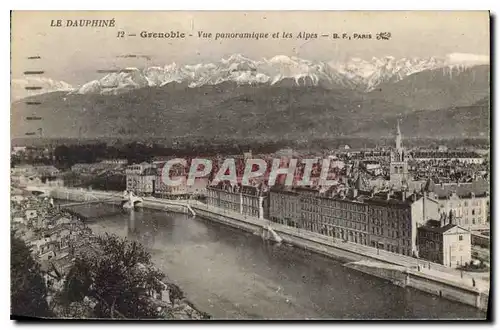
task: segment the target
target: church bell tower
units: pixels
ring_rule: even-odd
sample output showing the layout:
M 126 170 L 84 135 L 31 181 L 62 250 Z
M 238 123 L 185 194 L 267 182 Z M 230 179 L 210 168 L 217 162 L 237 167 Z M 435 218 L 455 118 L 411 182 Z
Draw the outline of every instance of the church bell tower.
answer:
M 390 170 L 390 182 L 393 187 L 397 189 L 401 189 L 408 179 L 408 156 L 406 151 L 403 147 L 402 142 L 402 136 L 400 128 L 399 120 L 398 119 L 397 124 L 395 142 L 395 149 L 391 151 Z

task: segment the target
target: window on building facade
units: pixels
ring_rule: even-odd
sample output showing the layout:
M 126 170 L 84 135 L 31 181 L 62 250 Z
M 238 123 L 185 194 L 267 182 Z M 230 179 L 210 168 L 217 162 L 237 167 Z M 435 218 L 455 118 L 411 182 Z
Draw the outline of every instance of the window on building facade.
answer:
M 459 235 L 459 241 L 462 241 L 463 239 L 463 235 Z

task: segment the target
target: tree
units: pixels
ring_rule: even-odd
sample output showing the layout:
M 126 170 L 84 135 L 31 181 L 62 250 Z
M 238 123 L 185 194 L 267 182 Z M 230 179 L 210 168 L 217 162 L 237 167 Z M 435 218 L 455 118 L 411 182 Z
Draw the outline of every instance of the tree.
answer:
M 34 260 L 28 247 L 23 240 L 19 239 L 11 232 L 11 313 L 16 316 L 43 317 L 49 317 L 53 316 L 46 301 L 47 291 L 46 285 L 41 273 L 39 264 Z
M 164 278 L 164 274 L 154 268 L 149 254 L 140 243 L 123 239 L 115 235 L 106 235 L 97 237 L 91 244 L 93 251 L 80 254 L 76 259 L 74 264 L 67 276 L 63 296 L 70 301 L 81 301 L 86 295 L 99 301 L 95 308 L 95 316 L 101 318 L 155 318 L 159 317 L 156 307 L 152 302 L 151 293 L 161 292 L 163 285 L 160 281 Z
M 176 285 L 171 283 L 170 285 L 169 283 L 169 298 L 172 304 L 174 305 L 176 301 L 176 300 L 180 300 L 184 298 L 185 298 L 184 295 L 183 291 Z

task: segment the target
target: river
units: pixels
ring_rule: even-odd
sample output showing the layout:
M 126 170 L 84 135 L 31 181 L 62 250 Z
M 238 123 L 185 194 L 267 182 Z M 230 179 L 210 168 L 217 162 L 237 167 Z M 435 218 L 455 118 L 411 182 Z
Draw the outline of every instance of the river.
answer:
M 217 319 L 343 319 L 429 319 L 486 318 L 485 313 L 466 305 L 457 303 L 409 288 L 401 288 L 381 279 L 345 268 L 340 262 L 287 245 L 278 245 L 263 241 L 260 237 L 202 219 L 180 214 L 150 210 L 126 211 L 117 206 L 107 205 L 85 205 L 72 208 L 89 217 L 88 223 L 95 233 L 112 233 L 142 242 L 149 250 L 156 265 L 168 276 L 168 280 L 177 284 L 183 289 L 187 297 L 200 309 L 210 314 Z

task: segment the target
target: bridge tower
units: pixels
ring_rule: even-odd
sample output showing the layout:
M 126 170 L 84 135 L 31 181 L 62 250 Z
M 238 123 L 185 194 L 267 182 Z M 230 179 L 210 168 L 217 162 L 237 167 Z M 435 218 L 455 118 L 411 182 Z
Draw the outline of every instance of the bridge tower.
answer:
M 139 203 L 143 202 L 143 199 L 141 197 L 135 196 L 135 194 L 131 191 L 124 191 L 123 198 L 123 207 L 129 209 L 133 208 L 137 203 Z

